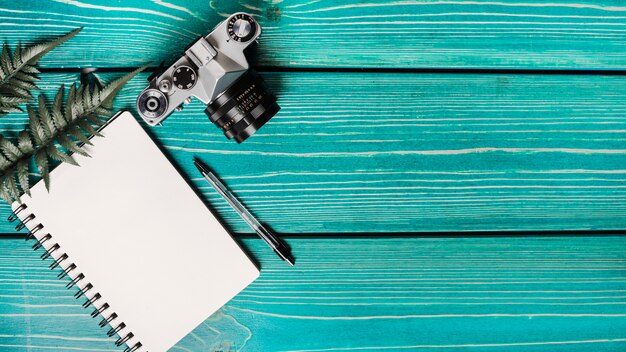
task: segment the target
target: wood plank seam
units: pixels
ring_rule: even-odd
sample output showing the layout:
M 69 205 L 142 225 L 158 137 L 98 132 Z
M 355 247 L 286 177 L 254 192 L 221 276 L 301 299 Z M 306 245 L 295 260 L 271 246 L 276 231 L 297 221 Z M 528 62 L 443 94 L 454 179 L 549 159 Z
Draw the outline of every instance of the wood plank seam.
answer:
M 307 73 L 383 73 L 432 74 L 492 74 L 497 75 L 501 74 L 520 75 L 569 75 L 622 76 L 626 75 L 626 70 L 617 70 L 583 69 L 578 70 L 560 69 L 545 70 L 533 69 L 501 69 L 497 68 L 487 69 L 461 68 L 387 68 L 383 67 L 375 68 L 325 68 L 321 67 L 317 68 L 288 67 L 276 66 L 261 66 L 257 65 L 252 67 L 259 73 L 268 72 Z M 90 68 L 89 71 L 95 70 L 94 73 L 124 73 L 133 71 L 137 67 L 101 67 L 97 68 Z M 83 69 L 75 68 L 38 68 L 43 73 L 79 73 Z M 151 73 L 159 68 L 156 66 L 152 66 L 143 71 Z

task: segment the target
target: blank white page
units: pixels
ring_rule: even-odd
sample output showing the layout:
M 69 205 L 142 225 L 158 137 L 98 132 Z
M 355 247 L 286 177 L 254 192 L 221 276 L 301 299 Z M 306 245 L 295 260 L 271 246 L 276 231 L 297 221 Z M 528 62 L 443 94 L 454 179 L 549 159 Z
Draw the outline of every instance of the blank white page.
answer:
M 131 332 L 136 336 L 128 342 L 129 347 L 139 340 L 143 346 L 140 351 L 158 352 L 167 350 L 258 277 L 259 271 L 129 112 L 122 112 L 101 131 L 104 137 L 93 137 L 93 146 L 85 146 L 92 157 L 73 156 L 81 166 L 62 164 L 52 171 L 50 193 L 40 181 L 31 190 L 32 196 L 21 197 L 27 208 L 19 214 L 22 219 L 31 212 L 37 217 L 26 224 L 31 229 L 40 223 L 45 227 L 36 233 L 37 239 L 50 232 L 52 239 L 44 244 L 49 249 L 55 242 L 61 246 L 53 255 L 68 254 L 63 264 L 64 269 L 74 262 L 77 266 L 70 276 L 85 275 L 79 286 L 93 285 L 87 296 L 91 297 L 98 292 L 103 296 L 94 304 L 98 308 L 106 302 L 112 307 L 104 312 L 105 317 L 114 312 L 120 317 L 111 324 L 116 326 L 123 321 L 127 326 L 119 335 Z

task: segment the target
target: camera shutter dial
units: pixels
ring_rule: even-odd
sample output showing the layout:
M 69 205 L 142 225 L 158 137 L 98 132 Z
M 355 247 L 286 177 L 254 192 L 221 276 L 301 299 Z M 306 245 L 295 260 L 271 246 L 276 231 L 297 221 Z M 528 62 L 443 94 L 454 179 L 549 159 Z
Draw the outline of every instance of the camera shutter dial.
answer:
M 192 68 L 188 66 L 180 66 L 175 69 L 172 78 L 174 85 L 178 88 L 183 90 L 187 90 L 192 88 L 196 84 L 197 78 L 196 72 Z
M 152 119 L 158 118 L 165 113 L 166 109 L 167 111 L 168 102 L 164 94 L 158 90 L 154 89 L 148 89 L 141 93 L 138 99 L 137 103 L 137 107 L 139 111 L 142 115 Z
M 227 27 L 228 33 L 230 38 L 238 42 L 246 42 L 252 39 L 255 35 L 257 30 L 257 26 L 255 20 L 250 16 L 246 14 L 236 14 L 229 19 Z

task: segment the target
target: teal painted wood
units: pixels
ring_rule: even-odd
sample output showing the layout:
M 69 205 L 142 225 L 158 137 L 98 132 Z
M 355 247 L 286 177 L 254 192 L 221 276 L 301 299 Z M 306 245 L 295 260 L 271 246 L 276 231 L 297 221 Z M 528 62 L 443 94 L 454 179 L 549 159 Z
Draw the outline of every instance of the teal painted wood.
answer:
M 626 99 L 626 77 L 611 76 L 378 74 L 300 73 L 263 74 L 277 93 L 283 110 L 242 145 L 227 140 L 215 126 L 209 123 L 200 103 L 195 103 L 167 119 L 163 127 L 149 129 L 237 233 L 251 231 L 199 176 L 190 159 L 196 154 L 209 164 L 257 215 L 280 232 L 381 232 L 510 230 L 623 229 L 626 222 Z M 116 107 L 133 109 L 135 98 L 146 83 L 144 75 L 130 83 L 117 100 Z M 44 74 L 41 86 L 48 96 L 63 82 L 70 83 L 78 77 L 74 74 Z M 0 129 L 14 135 L 26 122 L 26 114 L 12 114 L 0 120 Z M 12 227 L 5 220 L 9 210 L 5 203 L 0 208 L 0 232 L 12 232 Z
M 242 241 L 262 267 L 261 277 L 175 347 L 171 351 L 361 351 L 386 349 L 394 352 L 409 349 L 432 351 L 467 349 L 474 351 L 625 351 L 626 344 L 626 237 L 444 238 L 362 239 L 288 239 L 298 260 L 295 268 L 286 267 L 259 239 Z M 64 287 L 65 282 L 58 282 L 55 276 L 23 240 L 0 240 L 0 348 L 4 351 L 44 351 L 50 349 L 84 351 L 114 351 L 110 339 L 104 338 L 97 324 Z
M 63 48 L 48 55 L 41 63 L 47 67 L 125 67 L 138 66 L 147 62 L 172 61 L 195 37 L 206 34 L 222 18 L 235 11 L 247 11 L 257 15 L 264 28 L 256 62 L 264 65 L 297 67 L 484 68 L 579 69 L 622 69 L 626 67 L 626 7 L 621 0 L 594 0 L 559 2 L 549 0 L 471 1 L 399 1 L 381 0 L 362 2 L 357 0 L 312 1 L 306 0 L 274 2 L 253 0 L 241 1 L 157 1 L 65 0 L 17 1 L 1 0 L 0 5 L 0 39 L 27 43 L 38 37 L 62 33 L 79 26 L 85 26 L 85 30 Z

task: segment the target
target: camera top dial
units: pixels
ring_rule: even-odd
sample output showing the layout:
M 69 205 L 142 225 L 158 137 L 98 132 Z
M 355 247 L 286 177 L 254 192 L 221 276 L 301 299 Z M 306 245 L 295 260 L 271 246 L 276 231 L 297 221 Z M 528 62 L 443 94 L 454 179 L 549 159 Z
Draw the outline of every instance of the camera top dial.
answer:
M 255 20 L 250 15 L 242 13 L 233 15 L 228 21 L 227 30 L 230 38 L 238 42 L 246 42 L 255 37 L 257 29 L 257 25 Z
M 187 90 L 192 88 L 195 84 L 197 80 L 197 76 L 195 71 L 190 67 L 185 65 L 181 65 L 174 70 L 172 77 L 175 86 L 180 89 Z

